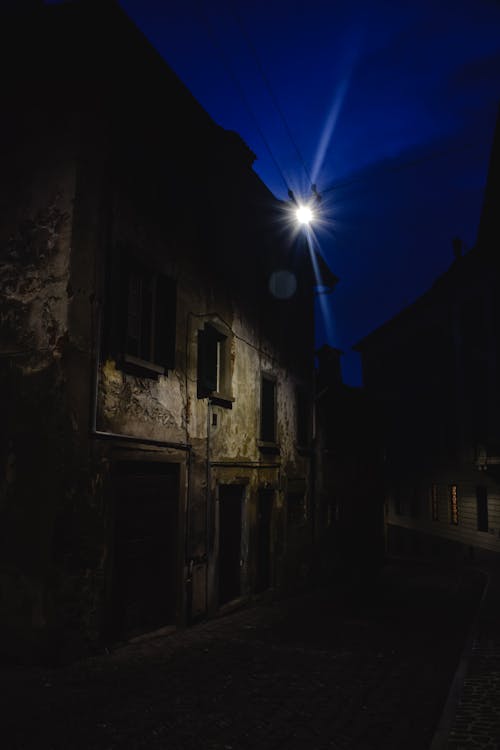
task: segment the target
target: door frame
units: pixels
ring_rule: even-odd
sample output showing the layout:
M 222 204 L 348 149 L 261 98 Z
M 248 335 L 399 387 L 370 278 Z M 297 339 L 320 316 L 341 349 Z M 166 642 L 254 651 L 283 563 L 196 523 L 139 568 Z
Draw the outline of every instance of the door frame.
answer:
M 214 553 L 216 575 L 215 578 L 215 593 L 216 609 L 220 610 L 224 608 L 229 607 L 240 601 L 247 596 L 248 560 L 248 511 L 249 489 L 249 479 L 239 478 L 237 480 L 231 481 L 218 481 L 216 485 L 215 498 L 215 536 Z M 220 489 L 227 487 L 240 488 L 241 498 L 240 561 L 240 593 L 238 597 L 223 603 L 220 602 L 220 513 L 221 509 L 220 494 Z
M 113 630 L 113 595 L 116 534 L 116 506 L 118 501 L 116 484 L 114 480 L 114 468 L 117 464 L 126 462 L 176 464 L 178 473 L 176 544 L 174 576 L 175 594 L 174 613 L 174 627 L 180 627 L 186 624 L 186 613 L 185 556 L 186 517 L 188 509 L 189 483 L 189 457 L 186 453 L 172 449 L 162 450 L 149 446 L 133 449 L 116 444 L 109 446 L 106 457 L 109 462 L 105 485 L 107 535 L 106 539 L 108 551 L 104 585 L 104 600 L 101 633 L 104 642 L 111 642 L 116 639 Z

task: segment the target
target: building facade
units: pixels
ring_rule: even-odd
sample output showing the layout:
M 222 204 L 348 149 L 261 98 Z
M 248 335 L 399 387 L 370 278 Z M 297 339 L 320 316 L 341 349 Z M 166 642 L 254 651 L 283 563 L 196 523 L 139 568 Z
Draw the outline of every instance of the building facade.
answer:
M 362 354 L 364 383 L 368 392 L 378 401 L 383 417 L 380 427 L 386 450 L 386 472 L 388 483 L 386 502 L 386 524 L 389 549 L 397 553 L 422 554 L 473 559 L 486 558 L 500 553 L 500 378 L 500 276 L 499 272 L 500 130 L 497 126 L 476 247 L 462 256 L 460 241 L 454 241 L 454 260 L 451 266 L 421 298 L 363 340 L 357 347 Z
M 14 73 L 5 92 L 8 115 L 2 124 L 1 231 L 2 406 L 3 420 L 2 536 L 0 571 L 2 620 L 10 650 L 26 654 L 76 652 L 93 643 L 112 642 L 158 628 L 179 626 L 273 589 L 297 585 L 307 576 L 313 537 L 312 406 L 315 284 L 334 285 L 336 280 L 320 257 L 321 281 L 315 278 L 307 245 L 290 231 L 286 207 L 274 198 L 252 170 L 254 156 L 238 136 L 216 125 L 115 3 L 76 3 L 43 7 L 3 19 L 2 54 Z

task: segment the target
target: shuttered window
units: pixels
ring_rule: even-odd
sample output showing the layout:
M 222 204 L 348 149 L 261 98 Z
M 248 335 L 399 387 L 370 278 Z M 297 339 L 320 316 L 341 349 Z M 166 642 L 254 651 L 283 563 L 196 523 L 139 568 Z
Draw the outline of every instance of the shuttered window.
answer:
M 121 367 L 145 375 L 156 375 L 165 373 L 175 367 L 176 321 L 176 284 L 174 280 L 141 264 L 133 258 L 125 255 L 121 260 L 120 289 L 120 297 L 117 327 L 120 341 L 115 344 Z
M 276 442 L 276 381 L 269 376 L 263 374 L 261 382 L 261 417 L 260 424 L 261 440 L 265 442 Z
M 198 397 L 202 398 L 214 394 L 221 394 L 228 395 L 230 376 L 228 369 L 227 337 L 213 325 L 207 324 L 198 333 Z

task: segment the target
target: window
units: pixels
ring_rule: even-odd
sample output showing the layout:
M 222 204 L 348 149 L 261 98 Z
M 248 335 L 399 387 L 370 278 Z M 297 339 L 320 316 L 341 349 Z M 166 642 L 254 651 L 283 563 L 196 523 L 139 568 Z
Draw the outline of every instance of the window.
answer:
M 261 407 L 260 436 L 262 441 L 269 443 L 276 443 L 276 383 L 275 379 L 267 375 L 262 375 L 261 386 Z
M 203 398 L 209 396 L 220 405 L 231 408 L 232 404 L 231 392 L 230 355 L 228 336 L 211 323 L 206 323 L 203 329 L 198 331 L 198 398 Z
M 438 491 L 438 484 L 431 484 L 431 517 L 433 521 L 439 521 L 439 514 Z
M 453 525 L 458 525 L 459 521 L 458 508 L 458 502 L 457 485 L 450 485 L 449 490 L 450 517 L 450 523 Z
M 123 368 L 149 375 L 163 374 L 169 369 L 173 369 L 175 365 L 176 301 L 176 286 L 173 280 L 148 268 L 126 254 L 122 259 L 121 287 L 122 305 L 119 315 L 119 327 L 122 333 L 119 357 Z
M 479 485 L 476 489 L 477 522 L 477 530 L 487 532 L 488 530 L 488 505 L 487 488 Z
M 299 385 L 296 390 L 296 440 L 298 446 L 305 447 L 309 445 L 310 439 L 310 420 L 309 415 L 310 413 L 308 400 L 305 389 Z

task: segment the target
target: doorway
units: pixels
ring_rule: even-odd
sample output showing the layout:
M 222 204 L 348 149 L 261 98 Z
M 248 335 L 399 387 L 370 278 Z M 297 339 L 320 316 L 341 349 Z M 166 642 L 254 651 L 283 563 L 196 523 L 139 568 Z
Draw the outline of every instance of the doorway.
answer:
M 242 512 L 245 487 L 241 485 L 219 485 L 219 553 L 218 560 L 219 582 L 219 606 L 238 598 L 241 594 L 241 571 L 242 563 L 241 554 L 242 532 Z
M 112 634 L 114 638 L 129 637 L 176 622 L 177 585 L 178 571 L 177 561 L 178 545 L 179 465 L 157 462 L 123 461 L 114 465 L 115 522 L 114 527 L 114 552 L 112 582 Z
M 257 520 L 256 537 L 257 541 L 256 556 L 256 575 L 255 590 L 257 594 L 268 589 L 271 585 L 271 546 L 272 536 L 271 532 L 274 495 L 274 490 L 268 489 L 260 489 L 258 493 L 257 502 Z

